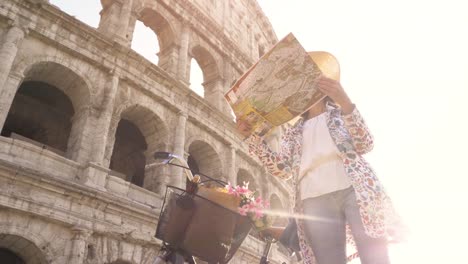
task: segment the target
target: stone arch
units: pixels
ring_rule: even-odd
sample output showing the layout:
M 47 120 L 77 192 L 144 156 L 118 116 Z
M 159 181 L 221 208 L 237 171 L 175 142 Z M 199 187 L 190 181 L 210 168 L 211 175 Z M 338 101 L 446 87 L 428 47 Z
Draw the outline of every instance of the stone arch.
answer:
M 19 138 L 49 149 L 70 159 L 77 160 L 81 152 L 86 151 L 81 147 L 85 136 L 83 130 L 88 118 L 91 101 L 91 83 L 86 79 L 85 75 L 72 65 L 64 62 L 56 57 L 41 56 L 29 58 L 18 63 L 14 68 L 13 72 L 23 77 L 22 82 L 17 88 L 4 128 L 6 135 L 20 134 Z M 15 128 L 15 123 L 20 124 L 22 119 L 25 123 L 22 129 Z M 21 113 L 34 113 L 34 115 L 21 117 Z M 38 124 L 28 130 L 28 124 Z M 28 135 L 20 135 L 24 132 Z
M 149 27 L 158 37 L 159 46 L 162 51 L 167 48 L 175 42 L 175 38 L 174 29 L 170 22 L 165 15 L 160 12 L 155 8 L 151 6 L 146 5 L 141 8 L 136 12 L 138 15 L 137 20 L 143 22 L 145 26 Z
M 189 153 L 187 158 L 189 166 L 193 173 L 201 173 L 216 179 L 227 180 L 227 176 L 223 174 L 223 165 L 220 156 L 213 146 L 206 142 L 202 140 L 198 139 L 193 139 L 186 144 L 186 153 Z
M 46 73 L 51 72 L 50 68 L 44 72 L 38 71 L 42 68 L 37 65 L 54 65 L 65 68 L 72 76 L 82 82 L 82 85 L 71 87 L 63 91 L 68 97 L 73 98 L 73 105 L 76 110 L 80 110 L 80 108 L 87 108 L 90 104 L 93 84 L 86 73 L 82 71 L 80 67 L 60 57 L 54 56 L 36 56 L 32 57 L 29 57 L 22 60 L 13 66 L 12 72 L 24 78 L 23 81 L 30 80 L 31 76 L 40 74 L 44 77 L 47 77 Z M 64 78 L 60 80 L 62 78 L 55 78 L 59 81 L 63 83 L 71 78 Z M 57 74 L 54 74 L 54 77 L 64 77 Z M 51 83 L 55 86 L 61 86 L 57 83 Z M 28 78 L 28 73 L 32 73 L 30 75 Z
M 158 50 L 156 54 L 158 57 L 157 65 L 166 71 L 172 74 L 176 74 L 177 70 L 178 47 L 177 43 L 178 39 L 174 25 L 176 22 L 169 13 L 161 6 L 156 6 L 158 3 L 145 1 L 142 6 L 136 9 L 134 13 L 136 14 L 132 22 L 131 29 L 131 38 L 133 43 L 134 34 L 137 21 L 141 22 L 145 26 L 149 28 L 155 35 L 157 39 Z
M 117 119 L 118 124 L 115 124 L 112 149 L 110 160 L 110 169 L 119 172 L 115 175 L 137 185 L 155 191 L 155 185 L 158 180 L 154 178 L 158 176 L 154 171 L 149 172 L 147 167 L 152 161 L 152 156 L 155 151 L 162 150 L 167 150 L 168 136 L 168 131 L 167 127 L 161 118 L 148 108 L 139 104 L 133 104 L 124 106 L 118 110 L 117 115 L 120 119 Z
M 241 168 L 240 168 L 237 173 L 236 182 L 237 180 L 237 185 L 243 185 L 243 182 L 249 182 L 249 189 L 256 192 L 257 195 L 261 195 L 262 191 L 258 183 L 254 177 L 248 170 Z
M 50 246 L 50 241 L 46 238 L 34 232 L 27 228 L 22 228 L 14 226 L 0 224 L 0 247 L 8 250 L 23 260 L 25 264 L 33 263 L 42 264 L 46 264 L 53 263 L 54 255 Z
M 9 137 L 26 141 L 50 150 L 62 156 L 66 156 L 68 143 L 72 122 L 72 118 L 75 112 L 70 99 L 61 91 L 57 88 L 46 83 L 33 81 L 24 81 L 17 90 L 4 125 L 2 132 L 3 136 Z
M 9 250 L 10 249 L 0 247 L 0 259 L 4 262 L 2 263 L 15 264 L 25 264 L 24 260 L 14 252 Z
M 201 70 L 203 77 L 203 84 L 202 82 L 204 99 L 217 109 L 229 116 L 230 109 L 225 100 L 224 99 L 224 84 L 222 68 L 223 64 L 222 58 L 218 57 L 213 49 L 207 48 L 205 44 L 199 44 L 200 40 L 196 40 L 189 50 L 189 53 L 193 60 L 195 60 Z M 194 78 L 190 77 L 191 81 Z M 189 72 L 192 74 L 192 71 Z
M 14 263 L 23 264 L 35 263 L 40 264 L 47 264 L 48 262 L 45 257 L 41 250 L 35 244 L 29 240 L 21 236 L 6 234 L 0 234 L 0 252 L 3 256 L 3 261 L 6 261 L 5 258 L 6 257 L 16 260 Z
M 190 76 L 189 85 L 190 89 L 201 97 L 205 98 L 205 89 L 203 85 L 203 72 L 196 60 L 192 59 L 190 63 Z
M 287 213 L 287 211 L 284 206 L 283 203 L 277 194 L 273 193 L 274 194 L 271 194 L 269 198 L 270 202 L 270 209 L 274 212 L 281 214 Z M 279 216 L 276 216 L 273 225 L 276 226 L 286 226 L 288 222 L 287 218 L 284 216 L 277 215 Z
M 118 116 L 128 120 L 132 120 L 138 127 L 147 141 L 148 145 L 148 151 L 147 155 L 148 157 L 152 156 L 153 152 L 157 150 L 166 150 L 169 139 L 169 131 L 167 126 L 162 118 L 157 114 L 148 106 L 144 105 L 140 103 L 126 105 L 118 110 Z
M 203 85 L 206 91 L 209 92 L 215 87 L 211 84 L 220 78 L 220 68 L 214 56 L 205 48 L 200 45 L 197 45 L 191 48 L 190 54 L 196 61 L 200 67 L 202 71 L 203 75 Z

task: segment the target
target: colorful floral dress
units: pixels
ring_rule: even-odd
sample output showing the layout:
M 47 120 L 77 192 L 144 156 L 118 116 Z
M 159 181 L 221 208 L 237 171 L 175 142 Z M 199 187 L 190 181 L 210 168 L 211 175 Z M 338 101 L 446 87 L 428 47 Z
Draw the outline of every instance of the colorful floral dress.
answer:
M 354 188 L 358 205 L 360 209 L 360 213 L 366 234 L 372 237 L 401 238 L 402 225 L 399 218 L 394 209 L 390 200 L 372 168 L 362 156 L 373 148 L 373 139 L 362 117 L 355 106 L 353 112 L 347 115 L 341 115 L 341 109 L 334 104 L 327 102 L 327 125 L 331 136 L 340 153 L 347 174 Z M 283 136 L 280 152 L 273 152 L 262 138 L 252 135 L 247 141 L 250 153 L 258 157 L 272 175 L 285 179 L 292 179 L 295 192 L 292 198 L 292 204 L 295 212 L 302 214 L 302 204 L 300 199 L 296 199 L 299 195 L 298 180 L 302 150 L 302 135 L 304 120 L 299 120 L 296 125 L 288 129 Z M 317 263 L 312 250 L 306 241 L 301 220 L 297 220 L 299 237 L 304 263 L 309 264 Z M 347 231 L 347 239 L 348 243 L 354 244 L 351 233 Z

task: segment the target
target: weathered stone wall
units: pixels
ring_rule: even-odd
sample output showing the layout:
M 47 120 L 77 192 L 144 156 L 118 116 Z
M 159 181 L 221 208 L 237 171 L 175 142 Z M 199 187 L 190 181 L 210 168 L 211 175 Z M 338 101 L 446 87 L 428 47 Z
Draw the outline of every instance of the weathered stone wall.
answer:
M 260 164 L 246 153 L 245 146 L 237 134 L 223 95 L 235 79 L 257 59 L 261 50 L 265 50 L 277 41 L 269 23 L 255 1 L 117 0 L 102 0 L 101 23 L 97 29 L 87 26 L 45 1 L 11 0 L 0 2 L 0 129 L 5 132 L 0 139 L 0 246 L 28 263 L 152 263 L 161 243 L 154 235 L 166 184 L 184 186 L 183 172 L 178 168 L 156 165 L 152 156 L 155 151 L 169 151 L 194 161 L 200 172 L 235 183 L 240 179 L 250 179 L 264 197 L 271 197 L 287 211 L 290 186 L 268 176 Z M 140 20 L 157 33 L 160 46 L 158 65 L 154 65 L 129 48 L 136 20 Z M 263 243 L 252 237 L 245 241 L 231 263 L 256 263 L 263 251 Z M 195 58 L 203 71 L 205 98 L 199 96 L 189 89 L 190 60 Z M 64 122 L 69 122 L 69 132 L 45 114 L 45 109 L 54 109 L 60 113 L 74 113 L 70 119 L 63 114 Z M 26 133 L 6 121 L 14 117 L 15 106 L 21 106 L 22 116 L 32 113 L 25 119 Z M 68 98 L 69 104 L 58 104 L 43 85 Z M 119 144 L 126 136 L 130 142 L 139 142 L 141 148 L 134 150 Z M 132 134 L 130 128 L 118 134 L 119 123 L 123 120 L 139 131 Z M 274 248 L 271 256 L 275 263 L 289 261 Z M 30 83 L 41 83 L 16 97 L 18 90 Z M 27 125 L 40 121 L 41 130 Z M 63 142 L 58 150 L 55 141 L 60 138 Z

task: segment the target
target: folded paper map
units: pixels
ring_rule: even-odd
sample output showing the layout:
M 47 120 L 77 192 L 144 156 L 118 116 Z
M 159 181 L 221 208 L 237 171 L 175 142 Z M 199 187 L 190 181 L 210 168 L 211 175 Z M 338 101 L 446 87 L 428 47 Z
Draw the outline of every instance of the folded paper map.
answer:
M 263 135 L 269 132 L 273 127 L 281 125 L 293 119 L 303 113 L 326 96 L 316 88 L 317 79 L 323 74 L 332 78 L 339 74 L 339 66 L 336 60 L 331 54 L 324 52 L 307 52 L 292 34 L 290 33 L 259 59 L 248 71 L 243 74 L 224 96 L 233 110 L 238 122 L 246 122 L 251 127 L 249 132 Z M 314 59 L 320 60 L 320 66 Z

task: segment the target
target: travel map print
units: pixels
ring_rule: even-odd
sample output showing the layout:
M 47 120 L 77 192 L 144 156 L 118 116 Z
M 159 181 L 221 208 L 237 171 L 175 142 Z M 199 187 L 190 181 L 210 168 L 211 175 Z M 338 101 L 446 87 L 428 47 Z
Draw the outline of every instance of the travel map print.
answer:
M 316 88 L 316 79 L 323 74 L 294 36 L 291 33 L 280 41 L 243 75 L 226 94 L 225 97 L 235 113 L 237 119 L 246 122 L 251 125 L 251 131 L 260 134 L 265 134 L 272 128 L 283 124 L 303 113 L 325 96 Z

